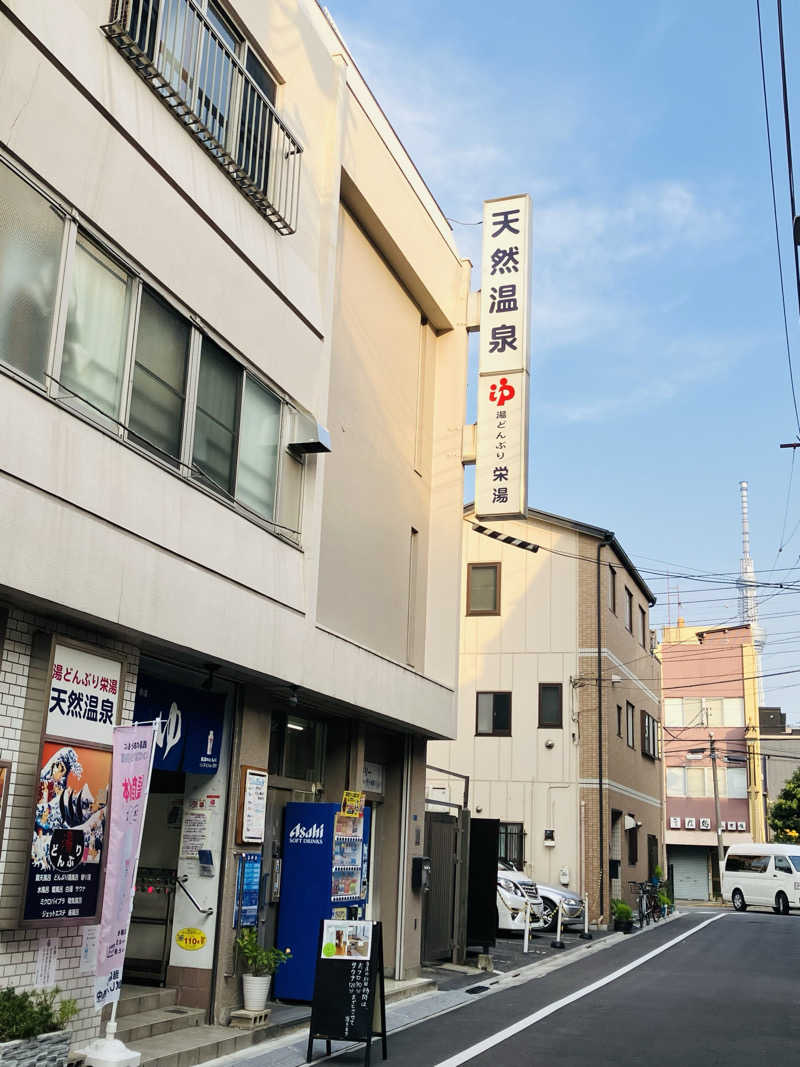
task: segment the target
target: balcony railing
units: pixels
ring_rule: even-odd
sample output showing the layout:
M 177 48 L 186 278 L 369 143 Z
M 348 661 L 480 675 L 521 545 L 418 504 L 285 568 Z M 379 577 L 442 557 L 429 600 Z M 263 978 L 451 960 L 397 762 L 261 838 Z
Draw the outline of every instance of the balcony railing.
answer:
M 110 22 L 101 28 L 114 45 L 159 98 L 202 145 L 233 182 L 278 232 L 286 235 L 296 232 L 302 147 L 235 54 L 192 0 L 112 0 Z

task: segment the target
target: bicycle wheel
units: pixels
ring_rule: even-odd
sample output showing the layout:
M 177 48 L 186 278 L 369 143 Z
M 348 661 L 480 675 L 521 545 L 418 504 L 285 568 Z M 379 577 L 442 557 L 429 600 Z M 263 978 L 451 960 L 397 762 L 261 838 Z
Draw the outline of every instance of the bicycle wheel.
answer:
M 653 918 L 654 923 L 658 922 L 662 916 L 661 913 L 661 904 L 656 900 L 651 903 L 651 907 Z
M 644 898 L 641 894 L 638 899 L 637 920 L 639 929 L 643 928 L 645 924 L 646 911 Z M 649 922 L 649 917 L 647 921 Z

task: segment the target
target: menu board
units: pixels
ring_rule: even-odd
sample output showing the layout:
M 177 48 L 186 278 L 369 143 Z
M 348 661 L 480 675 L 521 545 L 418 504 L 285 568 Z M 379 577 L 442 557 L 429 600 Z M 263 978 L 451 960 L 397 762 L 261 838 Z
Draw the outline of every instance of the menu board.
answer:
M 238 822 L 238 839 L 240 844 L 261 844 L 264 839 L 264 830 L 266 814 L 268 773 L 265 769 L 242 765 L 240 773 L 240 788 Z
M 380 922 L 321 920 L 320 941 L 316 970 L 306 1062 L 312 1061 L 314 1040 L 325 1040 L 329 1044 L 331 1040 L 362 1041 L 366 1043 L 365 1062 L 369 1063 L 369 1047 L 374 1034 L 382 1037 L 383 1060 L 388 1056 L 386 1035 L 383 966 L 382 927 Z

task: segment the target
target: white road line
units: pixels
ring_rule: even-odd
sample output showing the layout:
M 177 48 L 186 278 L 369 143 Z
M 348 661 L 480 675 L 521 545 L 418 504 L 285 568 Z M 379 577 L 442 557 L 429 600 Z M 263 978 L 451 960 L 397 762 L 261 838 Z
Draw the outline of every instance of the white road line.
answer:
M 439 1063 L 435 1067 L 457 1067 L 510 1038 L 552 1014 L 620 978 L 632 971 L 721 918 L 727 913 L 723 912 L 708 919 L 629 964 L 539 1010 L 465 1050 Z

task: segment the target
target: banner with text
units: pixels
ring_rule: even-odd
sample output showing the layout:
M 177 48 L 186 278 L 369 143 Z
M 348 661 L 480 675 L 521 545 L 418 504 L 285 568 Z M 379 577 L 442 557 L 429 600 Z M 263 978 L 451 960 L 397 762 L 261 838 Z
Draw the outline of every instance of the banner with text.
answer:
M 483 229 L 476 469 L 475 512 L 478 518 L 508 518 L 526 515 L 527 493 L 528 383 L 530 338 L 531 202 L 527 193 L 517 196 L 485 201 L 484 206 Z
M 526 466 L 528 419 L 528 373 L 522 371 L 498 376 L 480 376 L 478 382 L 478 407 L 475 502 L 475 516 L 482 518 L 508 518 L 525 514 L 527 473 Z
M 99 932 L 95 986 L 95 1006 L 97 1010 L 119 998 L 146 804 L 149 791 L 154 749 L 155 724 L 115 727 L 113 737 L 113 762 L 111 806 L 108 834 L 108 847 L 101 922 Z

